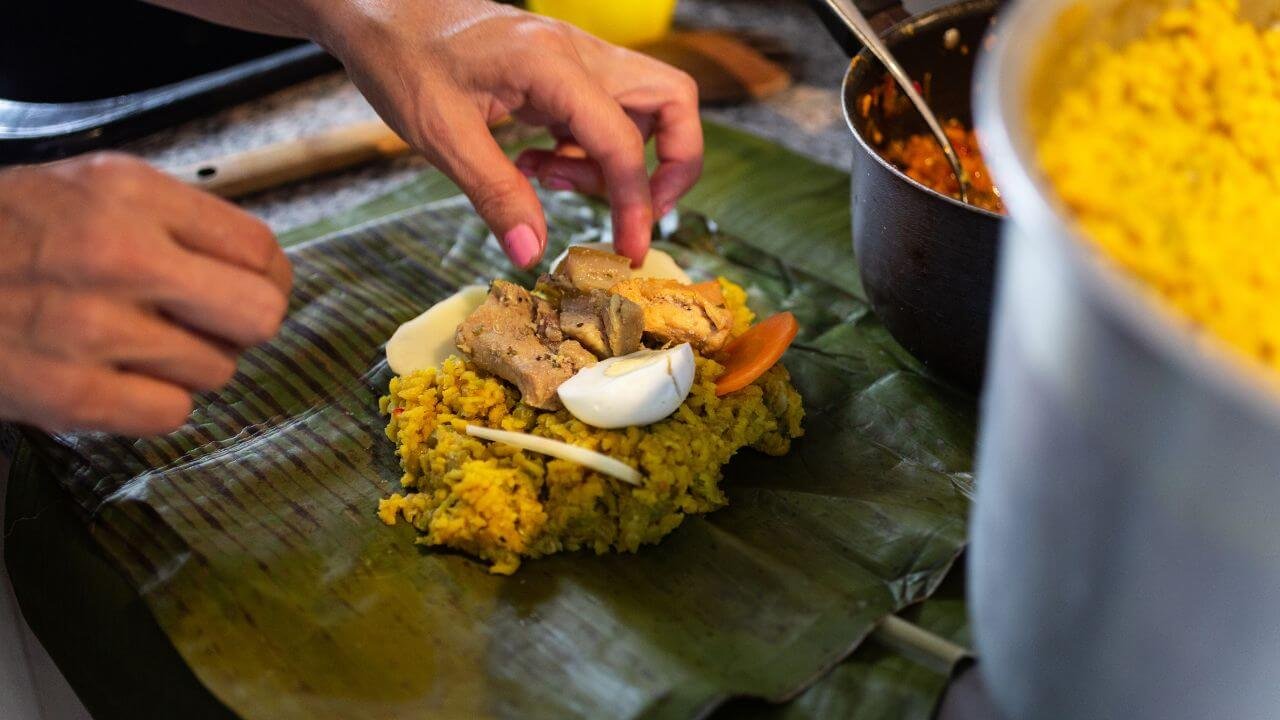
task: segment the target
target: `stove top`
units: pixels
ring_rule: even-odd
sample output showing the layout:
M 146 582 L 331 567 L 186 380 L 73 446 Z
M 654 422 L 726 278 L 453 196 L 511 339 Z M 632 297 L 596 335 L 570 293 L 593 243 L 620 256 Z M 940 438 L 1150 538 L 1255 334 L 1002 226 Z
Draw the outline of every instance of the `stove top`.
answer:
M 259 35 L 221 27 L 133 0 L 47 0 L 10 4 L 0 28 L 0 163 L 27 162 L 65 156 L 113 143 L 259 95 L 336 67 L 336 62 L 316 46 L 296 40 Z

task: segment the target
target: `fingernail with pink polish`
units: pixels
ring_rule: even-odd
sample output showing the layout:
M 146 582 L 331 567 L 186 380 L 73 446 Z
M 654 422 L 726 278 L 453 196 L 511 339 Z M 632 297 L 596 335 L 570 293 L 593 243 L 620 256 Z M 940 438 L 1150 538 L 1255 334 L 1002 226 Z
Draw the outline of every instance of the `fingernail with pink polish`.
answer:
M 520 224 L 507 232 L 503 239 L 503 245 L 506 252 L 514 264 L 521 268 L 531 267 L 537 260 L 540 254 L 540 243 L 533 229 L 528 224 Z
M 549 176 L 540 180 L 541 185 L 545 188 L 558 191 L 571 191 L 576 189 L 576 186 L 570 181 L 564 178 L 556 176 Z

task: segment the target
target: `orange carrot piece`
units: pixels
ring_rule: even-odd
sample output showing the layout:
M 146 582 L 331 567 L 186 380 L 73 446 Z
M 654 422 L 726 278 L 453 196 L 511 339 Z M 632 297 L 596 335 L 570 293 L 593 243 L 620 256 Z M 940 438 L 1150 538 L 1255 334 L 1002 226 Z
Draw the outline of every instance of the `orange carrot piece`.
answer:
M 751 384 L 779 361 L 798 333 L 799 323 L 791 312 L 783 312 L 774 315 L 754 325 L 743 334 L 729 343 L 716 358 L 726 369 L 717 380 L 717 396 L 723 396 L 741 389 Z

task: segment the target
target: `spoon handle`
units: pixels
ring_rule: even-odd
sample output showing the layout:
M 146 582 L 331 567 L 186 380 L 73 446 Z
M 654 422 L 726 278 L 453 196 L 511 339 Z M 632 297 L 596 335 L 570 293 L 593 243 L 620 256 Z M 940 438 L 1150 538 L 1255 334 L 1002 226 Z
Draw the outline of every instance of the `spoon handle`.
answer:
M 849 0 L 826 0 L 827 5 L 834 11 L 859 40 L 884 65 L 922 117 L 940 145 L 957 179 L 961 201 L 968 202 L 968 181 L 960 161 L 959 156 L 934 113 L 916 89 L 915 84 L 857 7 Z

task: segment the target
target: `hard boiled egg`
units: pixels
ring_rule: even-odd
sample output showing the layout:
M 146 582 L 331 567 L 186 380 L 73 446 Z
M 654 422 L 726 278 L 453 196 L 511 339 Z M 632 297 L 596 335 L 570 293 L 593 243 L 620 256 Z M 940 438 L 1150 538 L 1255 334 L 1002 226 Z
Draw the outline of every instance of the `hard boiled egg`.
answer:
M 439 366 L 451 355 L 458 354 L 454 342 L 456 327 L 486 300 L 488 288 L 480 285 L 464 286 L 453 295 L 437 303 L 415 318 L 401 325 L 387 342 L 386 353 L 388 364 L 393 372 L 402 376 L 416 371 Z
M 592 426 L 605 429 L 647 425 L 666 418 L 678 409 L 690 392 L 695 376 L 694 354 L 690 345 L 686 343 L 666 350 L 644 350 L 624 356 L 607 359 L 581 370 L 559 386 L 558 393 L 561 401 L 574 417 Z
M 691 284 L 691 280 L 668 253 L 657 249 L 650 249 L 642 266 L 637 269 L 632 269 L 631 277 L 638 278 L 670 279 L 685 284 Z M 577 246 L 611 253 L 615 250 L 610 242 L 581 243 Z M 567 249 L 551 262 L 551 272 L 555 270 L 567 255 Z

